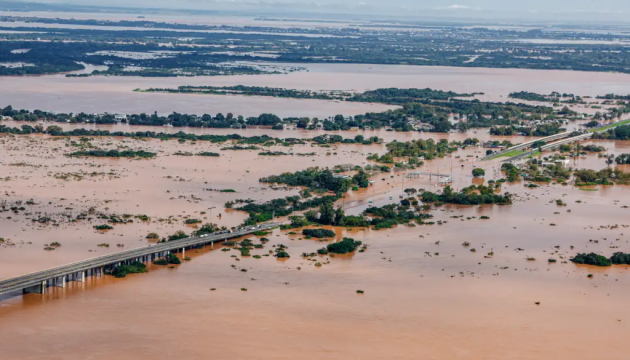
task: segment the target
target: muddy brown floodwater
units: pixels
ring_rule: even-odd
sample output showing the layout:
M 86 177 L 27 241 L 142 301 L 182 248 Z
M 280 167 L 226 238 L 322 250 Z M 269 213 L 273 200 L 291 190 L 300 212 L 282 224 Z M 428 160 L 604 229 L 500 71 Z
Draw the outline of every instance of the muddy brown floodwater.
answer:
M 555 91 L 583 96 L 596 96 L 610 93 L 621 94 L 630 93 L 630 75 L 623 74 L 544 70 L 500 69 L 347 64 L 270 64 L 302 67 L 308 70 L 289 74 L 167 78 L 108 77 L 67 78 L 63 75 L 3 78 L 0 82 L 1 106 L 11 105 L 15 108 L 36 109 L 60 112 L 104 112 L 129 114 L 142 112 L 168 114 L 174 111 L 182 113 L 232 113 L 245 116 L 257 116 L 263 113 L 274 113 L 282 117 L 318 117 L 322 118 L 339 114 L 352 115 L 382 111 L 395 107 L 385 105 L 300 99 L 272 98 L 268 97 L 150 93 L 132 92 L 138 88 L 175 88 L 182 85 L 228 86 L 233 85 L 264 86 L 306 90 L 338 90 L 362 92 L 371 89 L 392 87 L 407 88 L 427 88 L 464 93 L 481 92 L 486 94 L 478 97 L 481 101 L 506 101 L 509 92 L 528 91 L 545 94 Z
M 513 206 L 446 206 L 430 211 L 444 225 L 400 226 L 392 230 L 336 229 L 336 241 L 347 235 L 368 244 L 367 251 L 348 256 L 318 256 L 314 262 L 300 257 L 331 242 L 304 239 L 301 235 L 275 229 L 262 249 L 252 249 L 252 255 L 266 255 L 278 244 L 286 245 L 291 258 L 281 262 L 272 257 L 232 257 L 237 251 L 220 251 L 220 247 L 186 251 L 191 260 L 173 268 L 149 266 L 149 274 L 128 275 L 125 279 L 90 278 L 84 283 L 71 282 L 66 289 L 53 288 L 45 295 L 4 296 L 0 302 L 0 347 L 3 360 L 42 359 L 227 359 L 581 359 L 600 358 L 624 360 L 630 326 L 630 270 L 627 265 L 602 269 L 574 265 L 566 260 L 577 252 L 594 251 L 608 256 L 615 251 L 629 252 L 630 190 L 627 186 L 600 187 L 588 192 L 569 186 L 551 185 L 530 189 L 517 182 L 502 187 L 516 196 Z M 0 200 L 12 204 L 21 200 L 25 211 L 0 213 L 0 279 L 121 250 L 152 245 L 144 237 L 153 230 L 163 237 L 178 230 L 191 231 L 183 222 L 186 216 L 227 226 L 238 225 L 247 215 L 223 208 L 225 201 L 248 198 L 261 201 L 297 194 L 297 189 L 273 190 L 258 181 L 262 177 L 312 166 L 365 165 L 367 153 L 385 153 L 385 145 L 294 146 L 294 153 L 317 152 L 316 156 L 259 157 L 258 151 L 222 151 L 223 144 L 108 138 L 94 138 L 89 142 L 95 147 L 140 149 L 159 153 L 153 160 L 70 158 L 62 155 L 75 150 L 69 139 L 44 136 L 4 136 L 0 136 Z M 368 206 L 397 202 L 405 187 L 437 190 L 434 178 L 406 179 L 404 171 L 378 175 L 372 188 L 351 193 L 337 204 L 356 215 Z M 486 181 L 500 179 L 500 161 L 481 163 L 475 160 L 486 151 L 476 146 L 424 165 L 421 170 L 452 173 L 456 190 L 482 180 L 469 177 L 473 166 L 486 168 Z M 150 216 L 150 221 L 119 225 L 104 234 L 91 228 L 105 220 L 68 220 L 92 208 L 97 212 Z M 599 169 L 607 166 L 595 154 L 578 159 L 573 166 Z M 381 132 L 388 141 L 440 136 L 433 134 Z M 597 141 L 612 153 L 630 152 L 628 142 Z M 175 152 L 219 151 L 221 157 L 175 156 Z M 270 130 L 249 130 L 242 135 L 279 134 Z M 57 221 L 58 226 L 31 221 L 46 216 Z M 53 240 L 63 245 L 52 252 L 42 249 Z M 203 189 L 233 189 L 237 193 L 222 193 Z M 451 134 L 450 139 L 462 140 L 467 135 Z M 562 199 L 568 206 L 557 206 L 555 200 Z M 286 147 L 273 147 L 269 150 L 288 151 Z

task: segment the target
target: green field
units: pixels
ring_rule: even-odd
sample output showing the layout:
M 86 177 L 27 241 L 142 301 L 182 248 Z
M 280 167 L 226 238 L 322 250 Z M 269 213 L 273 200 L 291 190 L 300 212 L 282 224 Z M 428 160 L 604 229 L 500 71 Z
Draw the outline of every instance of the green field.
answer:
M 490 159 L 495 159 L 501 157 L 513 157 L 521 154 L 525 151 L 519 150 L 514 150 L 503 154 L 497 155 L 495 155 L 489 158 Z
M 605 131 L 612 128 L 622 125 L 630 124 L 630 118 L 629 120 L 625 120 L 620 122 L 608 125 L 602 127 L 589 130 L 591 132 L 598 132 Z

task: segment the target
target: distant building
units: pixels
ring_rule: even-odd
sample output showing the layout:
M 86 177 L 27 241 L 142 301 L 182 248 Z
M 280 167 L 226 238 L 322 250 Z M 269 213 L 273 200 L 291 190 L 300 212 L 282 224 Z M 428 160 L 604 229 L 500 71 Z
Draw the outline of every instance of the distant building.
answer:
M 412 124 L 412 128 L 417 131 L 430 131 L 434 129 L 434 126 L 430 124 L 424 123 L 418 123 L 416 124 Z
M 337 166 L 341 171 L 349 171 L 354 170 L 355 166 L 352 164 L 342 164 Z

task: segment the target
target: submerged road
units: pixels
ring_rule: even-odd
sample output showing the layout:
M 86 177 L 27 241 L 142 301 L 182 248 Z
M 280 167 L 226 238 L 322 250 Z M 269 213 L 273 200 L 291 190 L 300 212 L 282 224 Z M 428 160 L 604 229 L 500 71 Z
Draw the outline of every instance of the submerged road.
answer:
M 45 293 L 48 286 L 65 286 L 66 281 L 84 281 L 86 276 L 103 275 L 106 270 L 110 270 L 119 265 L 135 261 L 148 262 L 167 255 L 174 251 L 181 251 L 185 253 L 185 249 L 198 247 L 217 242 L 252 234 L 258 231 L 269 230 L 279 226 L 279 223 L 268 223 L 255 226 L 248 226 L 229 233 L 210 234 L 157 244 L 144 247 L 88 259 L 12 278 L 0 281 L 0 295 L 16 291 Z

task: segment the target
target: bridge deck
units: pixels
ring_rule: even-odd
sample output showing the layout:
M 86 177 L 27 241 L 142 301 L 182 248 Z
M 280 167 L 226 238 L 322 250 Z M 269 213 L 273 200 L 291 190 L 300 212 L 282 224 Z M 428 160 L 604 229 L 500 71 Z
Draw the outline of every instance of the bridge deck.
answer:
M 268 224 L 262 224 L 257 227 L 248 227 L 229 233 L 187 238 L 180 240 L 162 243 L 115 253 L 76 262 L 4 280 L 0 281 L 0 294 L 3 294 L 20 290 L 33 286 L 41 285 L 43 281 L 49 280 L 93 269 L 115 265 L 121 262 L 128 261 L 132 261 L 138 258 L 161 253 L 175 250 L 203 245 L 251 234 L 257 231 L 268 230 L 280 225 L 276 223 L 270 223 Z
M 531 147 L 531 145 L 538 141 L 546 141 L 544 142 L 551 141 L 561 139 L 568 137 L 572 132 L 565 132 L 545 137 L 537 138 L 533 140 L 520 144 L 486 156 L 479 160 L 487 160 L 495 158 L 507 153 L 517 150 L 525 149 L 526 148 Z

